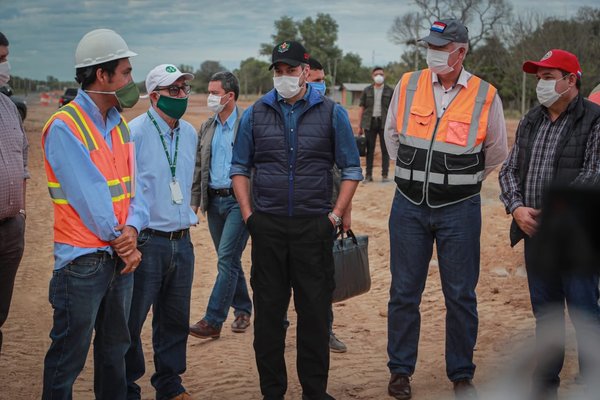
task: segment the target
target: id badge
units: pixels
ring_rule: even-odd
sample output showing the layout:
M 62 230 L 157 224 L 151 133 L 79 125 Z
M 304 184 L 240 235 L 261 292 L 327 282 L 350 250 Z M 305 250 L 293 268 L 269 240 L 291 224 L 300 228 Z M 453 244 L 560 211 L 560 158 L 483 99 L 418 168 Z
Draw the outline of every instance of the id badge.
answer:
M 183 202 L 183 195 L 178 181 L 176 180 L 172 180 L 169 185 L 170 186 L 172 201 L 175 204 L 182 204 Z

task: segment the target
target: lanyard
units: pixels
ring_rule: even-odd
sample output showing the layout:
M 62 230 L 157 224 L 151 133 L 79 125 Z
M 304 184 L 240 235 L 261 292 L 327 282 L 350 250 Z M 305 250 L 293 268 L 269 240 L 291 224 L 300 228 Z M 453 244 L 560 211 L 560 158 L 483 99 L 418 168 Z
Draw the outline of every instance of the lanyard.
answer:
M 159 135 L 170 168 L 173 181 L 175 181 L 176 164 L 177 160 L 179 139 L 180 135 L 178 133 L 176 136 L 175 147 L 175 151 L 173 160 L 172 162 L 166 144 L 161 131 L 156 121 L 150 112 L 151 111 L 147 111 L 147 114 L 154 125 Z

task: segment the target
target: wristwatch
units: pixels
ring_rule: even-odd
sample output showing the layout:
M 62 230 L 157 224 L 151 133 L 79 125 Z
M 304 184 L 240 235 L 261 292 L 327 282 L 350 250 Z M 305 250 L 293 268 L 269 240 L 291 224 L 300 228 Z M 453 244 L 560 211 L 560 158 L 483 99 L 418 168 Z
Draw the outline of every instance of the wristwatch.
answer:
M 25 220 L 26 218 L 26 211 L 24 209 L 20 209 L 19 211 L 19 215 L 20 213 L 24 218 Z
M 334 220 L 335 227 L 338 227 L 342 225 L 342 218 L 336 215 L 335 213 L 331 212 L 327 216 Z

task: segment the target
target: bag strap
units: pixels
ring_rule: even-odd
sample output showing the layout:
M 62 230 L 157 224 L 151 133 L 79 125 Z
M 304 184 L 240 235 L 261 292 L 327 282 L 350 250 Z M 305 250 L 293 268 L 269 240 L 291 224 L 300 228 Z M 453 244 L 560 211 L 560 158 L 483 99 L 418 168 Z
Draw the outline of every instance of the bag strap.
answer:
M 336 237 L 337 240 L 339 238 L 340 242 L 340 246 L 342 246 L 343 248 L 344 242 L 344 232 L 346 235 L 346 237 L 352 239 L 353 243 L 358 246 L 358 242 L 355 235 L 351 229 L 344 231 L 342 227 L 341 226 L 337 228 Z

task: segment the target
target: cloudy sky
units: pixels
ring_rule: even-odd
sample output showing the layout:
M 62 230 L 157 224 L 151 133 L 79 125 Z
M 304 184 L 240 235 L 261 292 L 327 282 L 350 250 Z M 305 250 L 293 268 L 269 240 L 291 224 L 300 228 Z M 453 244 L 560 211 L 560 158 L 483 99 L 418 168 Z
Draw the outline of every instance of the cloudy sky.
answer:
M 365 65 L 383 64 L 398 60 L 404 49 L 390 42 L 387 33 L 395 17 L 409 11 L 414 7 L 410 1 L 377 0 L 301 0 L 293 2 L 288 0 L 219 0 L 215 1 L 185 0 L 0 0 L 0 29 L 10 40 L 10 61 L 14 75 L 45 80 L 48 74 L 66 81 L 74 76 L 74 53 L 78 42 L 85 33 L 96 28 L 112 28 L 122 35 L 131 49 L 140 55 L 132 60 L 135 81 L 141 81 L 153 66 L 163 63 L 188 64 L 197 68 L 204 60 L 217 60 L 230 69 L 238 68 L 240 61 L 250 57 L 258 57 L 259 44 L 269 42 L 274 31 L 274 21 L 287 15 L 298 21 L 321 12 L 330 14 L 339 24 L 337 45 L 345 52 L 354 52 L 361 56 Z M 597 0 L 531 0 L 522 6 L 523 1 L 509 0 L 515 3 L 515 12 L 540 11 L 547 16 L 569 17 L 581 6 L 597 6 Z

